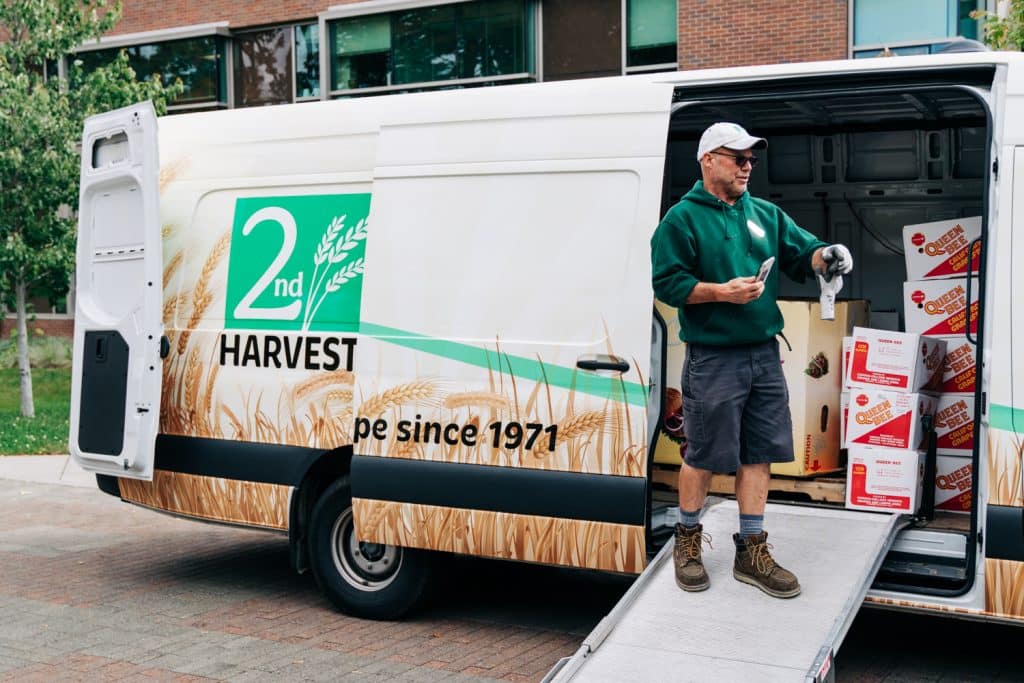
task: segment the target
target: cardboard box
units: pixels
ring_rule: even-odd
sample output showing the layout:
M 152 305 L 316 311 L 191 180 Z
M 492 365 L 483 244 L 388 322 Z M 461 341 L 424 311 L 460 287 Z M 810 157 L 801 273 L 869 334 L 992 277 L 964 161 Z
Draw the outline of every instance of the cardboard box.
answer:
M 946 344 L 945 340 L 911 334 L 857 327 L 852 335 L 854 340 L 847 380 L 850 388 L 880 389 L 910 393 L 923 391 L 936 392 L 941 384 L 943 364 Z
M 905 326 L 907 332 L 935 336 L 963 336 L 966 328 L 966 280 L 962 278 L 955 279 L 922 281 L 909 281 L 904 283 L 904 308 Z M 976 279 L 972 284 L 971 301 L 971 333 L 977 333 L 979 283 Z
M 943 394 L 965 394 L 973 396 L 976 388 L 976 362 L 977 350 L 975 345 L 969 342 L 962 336 L 946 338 L 947 348 L 943 368 L 943 375 L 940 390 Z
M 968 252 L 969 243 L 981 236 L 981 216 L 969 217 L 904 226 L 903 231 L 904 250 L 908 280 L 921 280 L 964 276 L 968 271 Z M 981 245 L 977 245 L 970 261 L 970 272 L 977 272 Z
M 935 487 L 935 509 L 945 511 L 969 514 L 972 503 L 972 462 L 970 458 L 946 456 L 937 456 Z
M 934 396 L 918 393 L 906 393 L 861 389 L 851 389 L 849 410 L 846 428 L 847 448 L 855 446 L 870 446 L 900 449 L 925 449 L 927 445 L 927 435 L 920 421 L 924 415 L 935 415 L 938 400 Z
M 937 438 L 937 453 L 946 456 L 972 456 L 974 447 L 974 426 L 975 400 L 973 396 L 953 395 L 944 394 L 938 397 L 935 419 L 935 426 Z
M 841 448 L 845 448 L 847 443 L 846 438 L 846 425 L 848 421 L 849 411 L 850 395 L 849 391 L 844 390 L 840 396 L 840 444 Z
M 780 340 L 780 352 L 790 397 L 795 458 L 793 463 L 772 463 L 772 474 L 795 476 L 813 475 L 842 469 L 839 452 L 841 445 L 839 400 L 842 387 L 841 366 L 842 340 L 857 325 L 864 324 L 868 316 L 868 303 L 863 300 L 842 301 L 835 304 L 835 320 L 822 321 L 818 301 L 778 301 L 786 323 L 783 332 L 790 345 Z
M 918 451 L 862 447 L 856 446 L 848 450 L 846 498 L 846 507 L 851 509 L 903 513 L 915 513 L 920 503 L 923 469 L 923 457 Z

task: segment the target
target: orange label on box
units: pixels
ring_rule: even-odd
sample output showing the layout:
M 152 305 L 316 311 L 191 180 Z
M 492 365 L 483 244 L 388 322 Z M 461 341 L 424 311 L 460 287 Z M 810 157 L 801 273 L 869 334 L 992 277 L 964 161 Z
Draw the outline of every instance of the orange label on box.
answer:
M 895 374 L 869 370 L 867 366 L 867 361 L 870 348 L 868 342 L 857 340 L 854 344 L 850 366 L 850 380 L 858 381 L 881 387 L 889 387 L 906 388 L 910 378 L 904 374 Z
M 848 484 L 851 488 L 850 497 L 851 504 L 871 507 L 881 509 L 910 510 L 910 496 L 889 495 L 877 493 L 868 493 L 867 488 L 867 466 L 862 464 L 854 464 L 851 470 L 851 476 Z

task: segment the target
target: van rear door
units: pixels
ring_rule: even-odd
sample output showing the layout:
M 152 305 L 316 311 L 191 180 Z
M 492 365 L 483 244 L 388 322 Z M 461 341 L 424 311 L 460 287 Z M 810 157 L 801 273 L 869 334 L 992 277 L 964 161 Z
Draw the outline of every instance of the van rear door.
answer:
M 647 413 L 652 308 L 649 239 L 658 221 L 672 87 L 643 80 L 619 79 L 417 95 L 406 102 L 404 119 L 382 126 L 367 240 L 359 344 L 355 354 L 356 393 L 352 490 L 358 536 L 372 542 L 614 571 L 639 572 L 646 563 Z
M 162 290 L 162 256 L 159 214 L 159 167 L 156 114 L 151 103 L 147 102 L 88 118 L 83 131 L 78 238 L 76 257 L 76 301 L 70 425 L 70 452 L 75 461 L 87 471 L 147 480 L 152 478 L 154 446 L 158 423 L 161 384 Z

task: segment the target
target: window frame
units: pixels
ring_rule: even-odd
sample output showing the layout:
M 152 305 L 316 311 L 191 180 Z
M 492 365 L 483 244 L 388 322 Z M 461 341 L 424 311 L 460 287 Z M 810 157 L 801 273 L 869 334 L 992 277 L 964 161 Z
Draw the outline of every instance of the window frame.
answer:
M 231 65 L 229 88 L 230 88 L 230 108 L 250 108 L 238 106 L 235 101 L 234 78 L 234 57 L 237 47 L 235 41 L 248 35 L 274 30 L 286 30 L 288 35 L 291 64 L 290 74 L 291 88 L 290 102 L 279 103 L 272 105 L 251 105 L 255 106 L 276 106 L 280 104 L 290 104 L 304 102 L 318 101 L 322 99 L 320 94 L 302 97 L 298 97 L 298 69 L 296 57 L 296 29 L 300 27 L 317 25 L 316 19 L 304 19 L 261 26 L 241 28 L 231 32 L 228 36 L 230 43 Z M 318 81 L 322 93 L 322 77 Z M 321 50 L 321 43 L 318 42 L 317 50 Z
M 857 0 L 850 0 L 847 4 L 848 15 L 847 38 L 847 57 L 851 59 L 857 58 L 857 53 L 880 51 L 886 48 L 893 49 L 912 47 L 927 48 L 927 54 L 933 54 L 935 46 L 942 46 L 965 38 L 959 34 L 959 26 L 955 35 L 939 36 L 923 40 L 919 39 L 886 43 L 856 44 L 854 40 L 855 32 L 855 7 Z M 977 9 L 996 13 L 998 0 L 977 0 Z M 950 4 L 956 4 L 958 0 L 946 0 L 947 5 L 946 10 L 948 19 L 950 15 Z M 979 24 L 979 41 L 981 41 Z
M 487 83 L 518 82 L 532 82 L 541 80 L 541 69 L 540 0 L 525 0 L 526 11 L 525 24 L 534 38 L 524 46 L 524 56 L 526 71 L 501 75 L 388 85 L 349 89 L 331 89 L 331 72 L 333 49 L 330 45 L 330 24 L 336 21 L 371 15 L 387 15 L 395 12 L 466 3 L 471 0 L 364 0 L 345 5 L 331 7 L 318 15 L 320 48 L 320 99 L 325 100 L 356 96 L 365 96 L 401 92 L 422 91 L 450 87 L 474 86 Z M 533 71 L 528 70 L 532 61 Z
M 675 0 L 676 34 L 676 61 L 658 64 L 634 66 L 628 66 L 629 42 L 628 9 L 629 0 L 622 0 L 621 4 L 622 66 L 623 75 L 643 73 L 678 71 L 679 67 L 678 53 L 679 49 L 679 30 L 678 26 L 679 16 L 679 0 Z
M 67 75 L 67 59 L 73 59 L 78 53 L 124 48 L 198 38 L 214 37 L 223 39 L 224 50 L 223 61 L 226 72 L 223 74 L 224 88 L 213 101 L 178 104 L 168 104 L 167 113 L 203 110 L 217 110 L 233 108 L 233 51 L 232 38 L 227 21 L 214 22 L 103 37 L 86 42 L 76 48 L 74 53 L 61 58 L 57 69 L 62 79 Z M 218 89 L 220 89 L 221 74 L 218 74 Z

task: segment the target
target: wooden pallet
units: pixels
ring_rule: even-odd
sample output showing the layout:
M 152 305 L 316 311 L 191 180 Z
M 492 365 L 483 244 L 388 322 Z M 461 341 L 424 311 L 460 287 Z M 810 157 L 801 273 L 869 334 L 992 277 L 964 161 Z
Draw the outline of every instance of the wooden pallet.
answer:
M 771 477 L 769 488 L 769 498 L 796 500 L 805 500 L 843 505 L 845 501 L 845 477 L 834 475 L 809 478 L 784 477 L 775 475 Z M 653 483 L 667 486 L 673 490 L 678 489 L 678 468 L 661 465 L 654 465 L 652 476 Z M 713 474 L 709 492 L 718 495 L 735 496 L 735 475 Z

